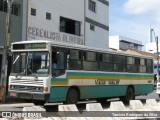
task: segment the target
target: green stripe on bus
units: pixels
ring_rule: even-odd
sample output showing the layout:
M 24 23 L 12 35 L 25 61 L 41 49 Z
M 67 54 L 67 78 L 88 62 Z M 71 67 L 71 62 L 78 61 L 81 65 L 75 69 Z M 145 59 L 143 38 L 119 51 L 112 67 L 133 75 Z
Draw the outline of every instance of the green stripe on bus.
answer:
M 78 79 L 76 80 L 81 79 L 79 80 L 84 79 L 96 79 L 107 80 L 105 79 L 110 80 L 117 80 L 121 79 L 126 80 L 153 80 L 154 76 L 153 74 L 147 75 L 149 74 L 129 74 L 123 73 L 125 74 L 117 73 L 94 73 L 86 72 L 88 73 L 84 72 L 67 72 L 66 78 L 52 78 L 51 81 L 52 83 L 51 84 L 53 85 L 57 83 L 58 84 L 68 84 L 69 79 Z

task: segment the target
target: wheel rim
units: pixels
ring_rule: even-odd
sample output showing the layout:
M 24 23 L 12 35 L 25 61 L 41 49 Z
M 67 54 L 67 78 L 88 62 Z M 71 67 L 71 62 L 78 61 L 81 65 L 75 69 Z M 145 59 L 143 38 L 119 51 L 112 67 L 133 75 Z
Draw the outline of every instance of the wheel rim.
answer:
M 69 99 L 69 103 L 74 104 L 76 104 L 78 100 L 78 95 L 76 91 L 74 89 L 71 93 L 70 91 Z
M 130 88 L 127 93 L 127 100 L 130 101 L 128 100 L 133 100 L 134 98 L 134 93 L 132 89 L 133 88 Z

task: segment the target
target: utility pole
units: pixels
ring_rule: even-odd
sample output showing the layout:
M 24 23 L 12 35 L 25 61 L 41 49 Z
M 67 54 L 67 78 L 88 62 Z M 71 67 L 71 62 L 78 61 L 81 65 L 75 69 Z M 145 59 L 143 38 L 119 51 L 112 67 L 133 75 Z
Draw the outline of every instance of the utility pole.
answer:
M 157 91 L 156 92 L 159 96 L 160 98 L 160 86 L 159 88 L 160 84 L 160 80 L 159 77 L 160 79 L 159 70 L 159 47 L 158 36 L 155 36 L 155 34 L 154 29 L 150 29 L 150 33 L 152 34 L 152 31 L 154 33 L 155 41 L 156 41 L 157 53 L 157 86 L 156 84 L 157 89 L 156 87 Z M 153 36 L 151 36 L 151 37 L 152 37 Z
M 156 38 L 157 51 L 157 82 L 160 82 L 159 77 L 159 48 L 158 43 L 159 45 L 158 39 L 158 35 Z
M 157 82 L 160 82 L 159 77 L 160 79 L 159 72 L 159 48 L 158 44 L 159 44 L 158 40 L 158 36 L 155 35 L 154 29 L 151 29 L 150 27 L 150 42 L 152 42 L 152 32 L 153 32 L 156 44 L 157 52 Z
M 8 66 L 8 58 L 9 54 L 10 42 L 10 28 L 11 16 L 12 4 L 14 0 L 7 0 L 7 7 L 6 22 L 6 29 L 5 31 L 6 33 L 4 46 L 3 53 L 2 64 L 1 75 L 1 79 L 0 86 L 3 86 L 1 87 L 2 89 L 2 94 L 3 92 L 2 100 L 0 101 L 5 102 L 6 100 L 6 91 L 8 87 L 7 82 L 8 84 L 7 80 L 8 80 L 7 76 Z

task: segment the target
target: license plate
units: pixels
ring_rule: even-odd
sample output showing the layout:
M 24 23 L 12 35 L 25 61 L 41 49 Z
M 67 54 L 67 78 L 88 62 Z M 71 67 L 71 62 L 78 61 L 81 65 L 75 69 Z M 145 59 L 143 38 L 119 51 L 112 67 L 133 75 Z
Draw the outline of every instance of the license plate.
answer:
M 15 93 L 10 93 L 10 96 L 16 97 L 18 95 Z
M 25 93 L 20 93 L 19 96 L 20 98 L 31 99 L 31 94 Z

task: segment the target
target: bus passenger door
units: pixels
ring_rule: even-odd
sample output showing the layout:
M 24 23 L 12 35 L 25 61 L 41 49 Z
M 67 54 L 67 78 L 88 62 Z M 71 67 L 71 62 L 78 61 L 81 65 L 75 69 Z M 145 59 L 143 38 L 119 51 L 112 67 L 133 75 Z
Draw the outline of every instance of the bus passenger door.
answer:
M 65 85 L 67 78 L 66 80 L 65 67 L 65 51 L 62 49 L 53 47 L 55 48 L 52 49 L 51 60 L 51 68 L 52 76 L 51 81 L 50 96 L 50 102 L 56 102 L 65 100 L 66 93 L 67 91 L 65 87 L 62 87 Z

